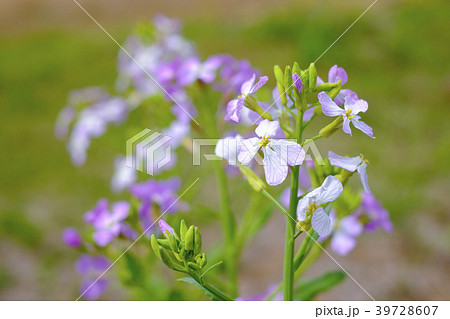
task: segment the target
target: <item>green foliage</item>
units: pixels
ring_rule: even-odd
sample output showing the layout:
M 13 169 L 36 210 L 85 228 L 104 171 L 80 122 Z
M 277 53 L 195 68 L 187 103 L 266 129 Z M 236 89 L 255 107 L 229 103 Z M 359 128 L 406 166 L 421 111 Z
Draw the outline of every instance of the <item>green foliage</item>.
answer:
M 301 281 L 294 293 L 294 300 L 300 300 L 304 301 L 313 300 L 317 295 L 330 289 L 338 285 L 344 280 L 346 276 L 344 272 L 340 271 L 332 271 L 325 274 L 314 279 Z

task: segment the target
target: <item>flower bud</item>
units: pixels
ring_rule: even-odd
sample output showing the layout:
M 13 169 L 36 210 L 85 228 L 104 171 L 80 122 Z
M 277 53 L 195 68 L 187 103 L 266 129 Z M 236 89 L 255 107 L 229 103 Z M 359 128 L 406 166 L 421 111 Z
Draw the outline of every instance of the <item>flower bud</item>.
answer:
M 183 220 L 185 219 L 181 220 L 180 227 L 180 235 L 182 242 L 185 238 L 186 233 L 187 231 L 187 227 L 185 221 Z
M 292 75 L 291 67 L 290 66 L 286 66 L 284 74 L 284 85 L 285 89 L 289 91 L 293 84 Z
M 204 253 L 197 255 L 195 258 L 196 263 L 202 268 L 207 264 L 207 259 L 205 253 Z
M 345 169 L 341 169 L 343 170 L 339 173 L 341 174 L 336 175 L 336 178 L 343 184 L 345 184 L 350 177 L 354 174 L 354 172 L 349 171 Z
M 151 245 L 152 249 L 157 256 L 157 257 L 161 259 L 161 257 L 159 253 L 159 247 L 160 247 L 155 236 L 153 234 L 151 237 Z
M 159 253 L 163 262 L 167 267 L 176 271 L 184 272 L 185 270 L 183 266 L 179 263 L 171 256 L 169 252 L 161 247 L 159 247 Z
M 336 87 L 327 92 L 327 94 L 333 101 L 339 93 L 342 87 L 342 81 L 340 80 L 336 83 Z
M 314 90 L 316 92 L 326 91 L 327 92 L 333 89 L 337 86 L 337 83 L 322 83 L 324 84 L 317 85 Z
M 186 251 L 192 251 L 194 248 L 194 238 L 195 234 L 194 233 L 195 231 L 194 226 L 190 226 L 186 234 L 185 239 L 185 247 Z
M 179 248 L 177 240 L 174 235 L 170 235 L 168 238 L 170 247 L 172 251 L 177 252 L 179 251 Z
M 317 81 L 317 71 L 314 63 L 311 63 L 309 69 L 308 68 L 309 78 L 309 88 L 311 89 L 315 88 Z
M 259 178 L 256 174 L 256 173 L 251 170 L 248 166 L 239 165 L 239 168 L 241 172 L 246 178 L 251 187 L 256 191 L 259 192 L 264 188 L 268 188 L 267 187 L 266 183 Z
M 188 262 L 187 264 L 189 268 L 190 268 L 195 271 L 197 271 L 201 270 L 201 267 L 197 265 L 198 264 L 192 262 Z
M 198 227 L 195 227 L 194 230 L 194 235 L 195 239 L 194 244 L 194 253 L 195 255 L 200 253 L 202 249 L 202 236 L 200 232 Z
M 284 80 L 284 76 L 283 72 L 279 66 L 275 64 L 274 68 L 274 72 L 277 82 L 277 87 L 279 92 L 280 98 L 280 100 L 283 105 L 287 105 L 287 98 L 285 93 Z
M 292 70 L 293 75 L 295 73 L 297 73 L 299 76 L 302 72 L 302 71 L 297 62 L 294 62 Z
M 158 244 L 164 248 L 167 249 L 171 250 L 170 243 L 169 245 L 169 240 L 167 239 L 157 239 Z
M 263 110 L 259 105 L 255 97 L 251 95 L 247 95 L 245 98 L 244 102 L 246 107 L 252 110 L 261 115 L 262 118 L 272 121 L 272 117 L 270 113 Z
M 322 137 L 326 138 L 332 135 L 333 134 L 342 127 L 343 118 L 342 116 L 338 116 L 334 121 L 323 128 L 319 131 L 319 135 Z

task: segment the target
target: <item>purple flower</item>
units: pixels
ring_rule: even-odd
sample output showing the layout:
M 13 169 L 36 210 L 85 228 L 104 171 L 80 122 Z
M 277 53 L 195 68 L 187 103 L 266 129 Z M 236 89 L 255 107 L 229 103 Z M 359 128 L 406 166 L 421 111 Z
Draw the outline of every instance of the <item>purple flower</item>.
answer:
M 126 162 L 125 158 L 120 156 L 121 157 L 116 157 L 114 167 L 115 165 L 115 171 L 111 181 L 111 189 L 115 192 L 120 192 L 124 190 L 129 188 L 137 179 L 137 175 L 136 170 L 126 166 Z
M 242 143 L 242 137 L 238 134 L 233 137 L 226 137 L 219 140 L 218 141 L 215 148 L 215 155 L 228 161 L 229 165 L 236 166 L 238 162 L 238 155 L 240 147 Z
M 378 227 L 389 233 L 392 232 L 393 228 L 392 222 L 390 221 L 389 212 L 381 206 L 381 205 L 372 194 L 364 193 L 362 196 L 362 201 L 358 214 L 364 214 L 368 217 L 368 221 L 364 225 L 365 230 L 369 232 L 374 232 Z
M 357 100 L 349 97 L 345 98 L 344 109 L 340 108 L 325 92 L 320 92 L 318 95 L 318 99 L 322 106 L 323 113 L 327 116 L 333 117 L 343 115 L 343 131 L 348 134 L 352 135 L 350 127 L 350 122 L 358 129 L 370 137 L 374 138 L 372 128 L 362 121 L 359 121 L 361 117 L 357 114 L 361 112 L 366 112 L 368 108 L 367 102 L 361 99 Z
M 174 234 L 174 230 L 173 229 L 168 223 L 161 219 L 158 222 L 158 224 L 163 235 L 168 236 L 169 232 L 171 234 Z
M 357 171 L 362 183 L 365 193 L 372 193 L 368 184 L 368 180 L 366 171 L 367 163 L 361 156 L 351 157 L 346 157 L 340 156 L 333 152 L 329 151 L 328 155 L 331 165 L 343 168 L 349 171 L 353 172 Z
M 100 246 L 103 247 L 110 243 L 111 241 L 121 233 L 123 221 L 128 217 L 130 206 L 129 202 L 123 201 L 113 203 L 111 211 L 109 209 L 107 200 L 101 199 L 95 208 L 85 214 L 85 221 L 92 224 L 95 229 L 93 236 L 94 241 Z
M 216 74 L 217 69 L 221 66 L 222 60 L 217 56 L 212 56 L 202 63 L 197 57 L 195 57 L 185 60 L 178 73 L 177 77 L 177 81 L 179 85 L 184 86 L 190 85 L 198 79 L 206 83 L 210 83 L 214 81 Z
M 230 101 L 227 106 L 227 115 L 225 116 L 225 120 L 230 120 L 235 122 L 239 122 L 241 110 L 243 109 L 246 96 L 254 93 L 267 82 L 268 78 L 267 76 L 260 77 L 259 81 L 255 84 L 256 75 L 254 73 L 253 76 L 247 81 L 242 84 L 241 89 L 241 95 L 236 99 Z
M 62 238 L 63 236 L 63 241 L 67 246 L 75 248 L 79 247 L 82 243 L 82 239 L 77 230 L 71 227 L 64 229 L 63 233 Z
M 292 166 L 301 165 L 305 157 L 305 152 L 299 144 L 295 142 L 282 139 L 273 139 L 269 138 L 276 135 L 280 128 L 279 121 L 270 121 L 266 119 L 262 121 L 255 130 L 258 137 L 251 138 L 243 140 L 238 157 L 238 161 L 247 166 L 260 149 L 262 149 L 264 156 L 263 162 L 266 180 L 268 184 L 273 186 L 280 184 L 286 179 L 288 172 L 288 165 Z
M 340 79 L 342 83 L 343 86 L 348 80 L 348 77 L 346 71 L 342 68 L 335 65 L 330 68 L 328 75 L 328 82 L 331 83 L 337 83 Z M 350 97 L 354 99 L 358 99 L 358 97 L 356 93 L 348 89 L 341 89 L 341 90 L 334 100 L 338 106 L 339 105 L 345 104 L 344 103 L 346 97 Z M 324 82 L 319 76 L 317 79 L 317 84 L 323 84 Z
M 159 210 L 162 213 L 166 212 L 169 213 L 173 213 L 177 211 L 186 209 L 186 204 L 178 200 L 177 192 L 181 184 L 181 182 L 179 178 L 174 177 L 167 180 L 155 181 L 157 180 L 149 180 L 145 182 L 136 184 L 130 188 L 130 192 L 141 201 L 138 214 L 140 219 L 143 224 L 144 229 L 148 229 L 153 223 L 153 218 L 152 214 L 154 208 Z
M 111 264 L 106 258 L 102 256 L 98 256 L 82 255 L 75 264 L 75 268 L 77 272 L 81 275 L 83 279 L 80 288 L 80 293 L 83 294 L 83 297 L 88 300 L 95 300 L 99 298 L 105 291 L 109 285 L 109 281 L 103 277 L 99 278 L 108 268 Z
M 70 106 L 65 106 L 60 112 L 57 119 L 55 127 L 55 135 L 59 138 L 61 139 L 67 136 L 69 129 L 70 124 L 72 123 L 76 115 L 76 112 L 74 108 Z
M 350 215 L 343 218 L 340 222 L 338 228 L 332 237 L 330 245 L 333 250 L 338 254 L 344 256 L 348 254 L 352 250 L 353 250 L 357 243 L 356 239 L 363 231 L 363 226 L 356 216 Z
M 331 219 L 320 206 L 326 203 L 336 200 L 341 194 L 343 190 L 343 187 L 340 181 L 334 176 L 328 176 L 324 181 L 322 185 L 305 195 L 299 202 L 297 208 L 297 219 L 300 221 L 311 220 L 311 224 L 314 230 L 321 236 L 326 236 L 331 232 L 332 228 Z

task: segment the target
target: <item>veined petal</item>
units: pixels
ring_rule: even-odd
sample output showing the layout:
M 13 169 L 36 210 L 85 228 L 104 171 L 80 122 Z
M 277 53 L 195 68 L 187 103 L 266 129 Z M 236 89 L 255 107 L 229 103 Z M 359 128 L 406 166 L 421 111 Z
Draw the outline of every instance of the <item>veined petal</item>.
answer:
M 244 165 L 248 165 L 256 154 L 260 148 L 258 144 L 259 138 L 255 137 L 254 138 L 246 139 L 242 141 L 242 143 L 239 148 L 239 153 L 238 158 L 239 162 L 243 164 Z
M 372 128 L 362 121 L 356 118 L 352 119 L 352 122 L 355 127 L 356 128 L 360 130 L 367 135 L 372 138 L 376 138 L 373 136 L 373 132 Z
M 286 178 L 288 173 L 288 166 L 284 159 L 283 159 L 273 150 L 268 147 L 263 147 L 264 157 L 263 162 L 266 180 L 269 185 L 273 186 L 281 184 Z
M 368 179 L 366 171 L 367 163 L 363 161 L 361 165 L 359 165 L 357 169 L 359 177 L 360 177 L 364 190 L 367 193 L 371 193 L 370 187 L 369 187 L 368 183 Z
M 256 134 L 260 137 L 270 137 L 276 135 L 276 134 L 280 128 L 279 122 L 277 121 L 270 121 L 266 119 L 262 121 L 261 121 L 257 128 L 255 130 Z
M 255 81 L 256 76 L 254 73 L 253 76 L 248 80 L 243 83 L 241 87 L 241 93 L 242 95 L 246 95 L 252 92 L 251 91 L 251 90 Z
M 299 200 L 297 207 L 297 220 L 300 221 L 304 221 L 306 218 L 306 212 L 309 205 L 310 197 L 309 198 L 307 194 L 306 196 Z
M 319 102 L 321 103 L 323 112 L 326 116 L 328 116 L 332 117 L 341 115 L 345 113 L 345 111 L 339 107 L 337 105 L 325 92 L 320 92 L 318 95 Z
M 227 105 L 227 113 L 225 117 L 226 120 L 230 120 L 235 122 L 239 122 L 240 118 L 240 114 L 242 109 L 244 106 L 244 99 L 240 98 L 241 99 L 235 99 L 230 101 Z
M 351 90 L 347 89 L 342 89 L 338 94 L 334 100 L 337 104 L 338 105 L 340 105 L 344 104 L 346 98 L 348 97 L 357 100 L 358 98 L 357 94 Z
M 344 102 L 346 109 L 348 108 L 353 112 L 351 113 L 355 115 L 361 112 L 366 112 L 368 108 L 368 104 L 365 100 L 361 99 L 356 99 L 351 95 L 347 95 Z
M 343 118 L 343 131 L 348 134 L 352 136 L 352 134 L 350 126 L 350 121 L 345 115 Z
M 346 83 L 348 81 L 348 77 L 346 72 L 343 68 L 339 67 L 336 65 L 335 65 L 331 67 L 328 74 L 328 81 L 333 83 L 337 83 L 340 79 L 342 83 L 342 85 Z
M 312 214 L 311 224 L 313 228 L 319 235 L 320 236 L 326 236 L 330 233 L 332 229 L 331 224 L 331 220 L 329 216 L 327 215 L 322 207 L 320 207 Z
M 320 187 L 320 192 L 317 194 L 316 199 L 316 204 L 321 205 L 325 203 L 333 201 L 338 198 L 341 194 L 343 190 L 343 187 L 341 182 L 334 176 L 330 175 L 325 179 L 323 183 Z
M 309 121 L 313 115 L 314 113 L 314 109 L 313 107 L 309 109 L 304 112 L 303 118 L 303 122 Z
M 242 138 L 239 134 L 234 137 L 228 137 L 218 140 L 218 141 L 215 148 L 215 155 L 219 157 L 227 160 L 230 165 L 236 165 L 237 163 L 237 155 L 239 152 L 239 148 L 242 141 Z
M 268 76 L 264 76 L 260 77 L 258 82 L 250 89 L 249 94 L 255 92 L 265 84 L 268 80 L 269 79 Z
M 362 162 L 362 160 L 360 156 L 354 157 L 344 157 L 337 154 L 331 151 L 329 151 L 328 155 L 331 165 L 343 168 L 349 171 L 354 172 Z
M 299 144 L 295 142 L 282 139 L 271 139 L 269 146 L 272 147 L 275 152 L 282 158 L 284 162 L 291 166 L 301 165 L 303 163 L 305 156 L 305 152 Z

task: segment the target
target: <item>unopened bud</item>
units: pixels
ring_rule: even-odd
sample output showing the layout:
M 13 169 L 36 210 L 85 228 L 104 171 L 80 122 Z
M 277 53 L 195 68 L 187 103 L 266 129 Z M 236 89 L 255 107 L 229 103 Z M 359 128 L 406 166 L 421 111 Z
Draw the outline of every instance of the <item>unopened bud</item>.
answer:
M 342 87 L 342 81 L 340 80 L 336 83 L 336 87 L 327 92 L 327 94 L 333 101 L 339 93 Z
M 194 226 L 190 226 L 186 234 L 185 239 L 185 247 L 186 251 L 192 251 L 194 248 L 194 231 Z
M 314 89 L 316 85 L 317 81 L 317 71 L 314 63 L 311 63 L 309 69 L 308 68 L 309 78 L 309 87 L 310 89 Z
M 169 240 L 167 239 L 157 239 L 157 241 L 159 244 L 161 246 L 166 249 L 167 249 L 171 250 L 170 243 L 169 245 Z
M 293 84 L 292 75 L 291 67 L 290 66 L 286 66 L 284 74 L 284 85 L 285 89 L 289 91 Z
M 195 239 L 194 244 L 194 253 L 195 255 L 200 253 L 202 249 L 202 236 L 198 227 L 195 227 L 194 230 L 194 235 Z
M 171 256 L 169 252 L 161 247 L 159 247 L 159 253 L 163 262 L 168 268 L 178 271 L 183 272 L 184 270 L 183 266 L 179 263 Z
M 201 270 L 201 267 L 195 263 L 191 262 L 188 262 L 187 264 L 189 268 L 190 268 L 195 271 L 197 271 Z
M 332 122 L 320 130 L 319 133 L 320 136 L 326 138 L 332 135 L 333 134 L 342 127 L 343 117 L 341 116 L 339 116 Z
M 180 251 L 179 250 L 178 242 L 174 235 L 170 235 L 168 238 L 170 247 L 172 251 L 176 252 Z
M 153 235 L 152 234 L 150 241 L 151 241 L 151 245 L 152 249 L 157 256 L 157 257 L 161 259 L 161 257 L 159 253 L 159 248 L 160 246 L 157 241 L 156 237 Z

